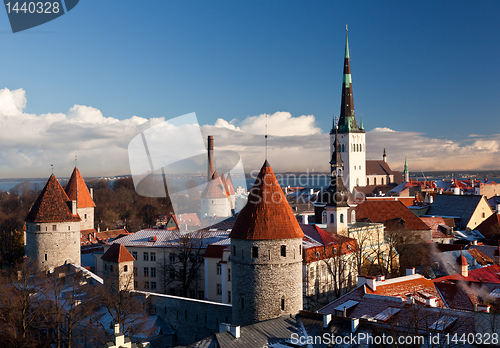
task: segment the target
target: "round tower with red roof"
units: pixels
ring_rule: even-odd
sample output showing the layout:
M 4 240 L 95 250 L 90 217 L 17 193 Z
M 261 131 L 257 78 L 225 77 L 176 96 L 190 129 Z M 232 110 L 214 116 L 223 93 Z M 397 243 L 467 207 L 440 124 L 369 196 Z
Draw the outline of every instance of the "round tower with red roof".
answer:
M 94 229 L 94 212 L 95 204 L 93 200 L 92 194 L 85 183 L 83 178 L 78 168 L 75 167 L 70 179 L 65 189 L 65 191 L 71 201 L 76 201 L 77 207 L 77 211 L 79 215 L 82 220 L 81 225 L 81 230 L 87 230 Z
M 226 186 L 221 179 L 217 171 L 215 171 L 210 182 L 206 186 L 201 195 L 200 209 L 201 211 L 201 220 L 207 218 L 224 217 L 228 217 L 232 216 L 230 200 L 228 191 L 226 190 Z
M 59 266 L 70 263 L 80 265 L 81 261 L 80 246 L 80 226 L 81 220 L 77 210 L 77 202 L 70 199 L 60 184 L 56 177 L 52 174 L 36 201 L 31 208 L 26 218 L 26 255 L 29 261 L 33 262 L 37 270 L 50 271 Z
M 276 318 L 283 315 L 297 314 L 303 307 L 302 292 L 302 239 L 304 235 L 269 164 L 266 160 L 258 176 L 254 185 L 250 191 L 247 204 L 241 211 L 230 235 L 231 241 L 231 258 L 233 278 L 232 288 L 233 292 L 232 310 L 233 324 L 238 325 L 247 325 L 261 321 Z

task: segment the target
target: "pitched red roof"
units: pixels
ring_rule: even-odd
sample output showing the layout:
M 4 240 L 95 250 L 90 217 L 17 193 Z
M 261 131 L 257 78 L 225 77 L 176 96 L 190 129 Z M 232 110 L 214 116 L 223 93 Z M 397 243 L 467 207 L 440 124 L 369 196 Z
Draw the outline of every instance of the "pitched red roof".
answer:
M 71 201 L 76 200 L 77 202 L 77 207 L 80 208 L 94 207 L 96 206 L 84 181 L 77 167 L 75 167 L 70 179 L 65 189 L 65 191 Z
M 201 198 L 227 198 L 227 195 L 223 184 L 217 171 L 215 171 L 211 181 L 207 184 L 201 196 Z
M 451 227 L 447 226 L 443 218 L 441 217 L 420 217 L 421 220 L 428 225 L 431 229 L 432 234 L 432 238 L 452 238 L 455 236 L 451 233 L 448 237 L 445 233 L 447 229 L 451 229 Z
M 366 160 L 366 175 L 393 175 L 393 173 L 388 164 L 382 160 Z
M 125 246 L 121 245 L 123 244 L 113 243 L 109 248 L 104 254 L 101 258 L 104 261 L 115 262 L 120 263 L 118 262 L 134 261 L 135 259 Z
M 500 214 L 496 213 L 494 213 L 478 225 L 475 229 L 479 231 L 485 238 L 493 238 L 494 236 L 495 235 L 500 236 Z
M 478 249 L 473 249 L 469 248 L 467 250 L 471 256 L 475 259 L 476 259 L 476 262 L 482 266 L 483 266 L 494 263 L 493 259 L 492 259 L 488 256 L 482 252 Z
M 412 206 L 414 202 L 414 197 L 366 197 L 367 200 L 388 201 L 393 201 L 397 200 L 402 202 L 406 207 Z
M 430 230 L 430 227 L 426 225 L 423 221 L 412 212 L 400 201 L 367 200 L 356 207 L 356 217 L 359 222 L 362 219 L 368 219 L 373 222 L 380 223 L 385 223 L 387 229 L 394 229 L 401 225 L 396 222 L 404 222 L 404 228 L 407 230 Z
M 181 214 L 171 215 L 174 220 L 174 221 L 178 228 L 181 224 L 186 224 L 189 226 L 199 226 L 201 223 L 196 213 L 183 213 L 185 214 Z
M 241 211 L 230 234 L 230 238 L 239 239 L 261 240 L 280 239 L 302 238 L 304 235 L 282 190 L 267 160 L 262 167 L 253 187 L 250 190 L 247 204 Z
M 227 183 L 230 195 L 234 195 L 235 194 L 234 185 L 231 178 L 230 172 L 228 172 L 227 175 L 226 179 L 226 183 Z
M 26 218 L 27 223 L 28 222 L 42 223 L 53 222 L 81 221 L 80 216 L 72 214 L 71 202 L 56 177 L 52 174 L 36 201 L 31 208 Z
M 223 252 L 227 247 L 227 245 L 208 245 L 206 251 L 204 255 L 204 258 L 217 258 L 222 260 L 223 256 Z
M 223 184 L 224 190 L 226 194 L 226 196 L 229 196 L 230 194 L 228 186 L 225 178 L 223 174 L 222 176 L 220 176 L 222 184 Z
M 444 280 L 454 281 L 459 280 L 463 280 L 471 282 L 488 283 L 500 284 L 500 265 L 495 264 L 490 266 L 479 268 L 472 270 L 468 270 L 468 277 L 463 277 L 461 274 L 457 273 L 439 278 L 434 279 L 435 283 Z

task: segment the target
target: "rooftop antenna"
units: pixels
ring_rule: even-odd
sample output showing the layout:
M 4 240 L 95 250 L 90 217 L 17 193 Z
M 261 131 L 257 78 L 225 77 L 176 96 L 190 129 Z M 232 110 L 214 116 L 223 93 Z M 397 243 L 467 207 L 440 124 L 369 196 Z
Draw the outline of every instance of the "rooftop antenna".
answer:
M 268 124 L 267 126 L 267 121 L 268 115 L 266 114 L 265 131 L 265 160 L 267 161 L 267 143 L 268 133 L 267 128 Z
M 52 175 L 54 174 L 54 170 L 52 169 L 54 169 L 54 165 L 52 164 L 51 163 Z

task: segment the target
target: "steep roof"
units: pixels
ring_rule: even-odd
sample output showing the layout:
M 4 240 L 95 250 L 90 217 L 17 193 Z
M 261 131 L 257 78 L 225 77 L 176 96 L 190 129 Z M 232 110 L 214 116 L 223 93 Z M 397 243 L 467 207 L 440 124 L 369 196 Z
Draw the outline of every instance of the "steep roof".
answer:
M 394 174 L 387 163 L 382 160 L 366 160 L 366 175 L 392 175 Z
M 134 261 L 135 259 L 125 246 L 116 243 L 111 245 L 107 251 L 105 252 L 101 258 L 104 261 L 115 262 L 119 263 L 120 262 Z
M 386 229 L 392 229 L 397 226 L 392 222 L 397 221 L 404 221 L 404 228 L 407 230 L 430 230 L 430 227 L 428 226 L 419 218 L 413 213 L 400 201 L 367 200 L 356 207 L 356 217 L 358 221 L 362 219 L 367 219 L 367 218 L 373 222 L 382 223 L 386 223 Z
M 471 218 L 477 206 L 482 198 L 480 195 L 446 195 L 442 194 L 436 196 L 426 215 L 453 217 L 460 217 L 459 229 L 464 229 Z
M 262 240 L 281 239 L 302 238 L 304 235 L 269 164 L 266 160 L 262 167 L 253 187 L 250 190 L 247 204 L 241 211 L 231 232 L 230 237 L 236 239 Z
M 434 279 L 434 282 L 439 282 L 445 280 L 452 281 L 463 280 L 471 282 L 500 284 L 500 265 L 496 264 L 490 266 L 479 268 L 472 270 L 468 270 L 468 277 L 464 277 L 458 273 L 453 274 L 443 277 Z
M 494 213 L 478 225 L 475 229 L 479 231 L 481 234 L 487 238 L 493 238 L 494 236 L 495 235 L 500 236 L 500 214 L 496 213 Z
M 94 207 L 96 206 L 84 181 L 77 167 L 75 167 L 70 179 L 65 189 L 66 193 L 71 201 L 76 200 L 77 202 L 77 207 L 80 208 Z
M 26 218 L 26 222 L 45 223 L 54 222 L 81 221 L 80 216 L 72 214 L 71 206 L 71 202 L 56 177 L 52 174 L 36 201 L 31 208 Z
M 232 195 L 236 194 L 235 193 L 234 186 L 230 173 L 231 172 L 228 172 L 226 178 L 226 182 L 229 190 L 229 194 Z
M 201 196 L 201 198 L 227 198 L 227 196 L 226 191 L 218 173 L 215 171 L 211 181 L 207 184 Z

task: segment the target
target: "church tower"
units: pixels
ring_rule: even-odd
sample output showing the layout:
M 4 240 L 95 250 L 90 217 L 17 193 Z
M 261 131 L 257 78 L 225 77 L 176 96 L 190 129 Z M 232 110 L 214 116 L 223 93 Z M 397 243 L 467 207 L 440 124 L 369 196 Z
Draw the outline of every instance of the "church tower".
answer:
M 344 64 L 342 90 L 340 118 L 338 124 L 339 144 L 339 148 L 344 166 L 344 173 L 343 177 L 347 188 L 351 193 L 355 186 L 366 186 L 366 142 L 365 131 L 362 125 L 358 126 L 355 116 L 353 101 L 353 94 L 348 41 L 347 30 L 346 25 L 346 38 Z M 334 151 L 335 133 L 335 124 L 330 133 L 330 152 L 332 156 Z
M 249 194 L 248 202 L 241 211 L 230 234 L 231 242 L 231 258 L 233 278 L 232 288 L 233 292 L 232 316 L 233 324 L 242 326 L 286 315 L 295 315 L 303 308 L 302 279 L 302 239 L 304 235 L 269 164 L 266 160 Z
M 39 271 L 43 270 L 48 271 L 52 270 L 56 267 L 69 263 L 80 265 L 81 261 L 80 246 L 80 224 L 81 220 L 78 214 L 76 201 L 71 201 L 55 176 L 52 174 L 46 184 L 36 201 L 31 208 L 26 218 L 26 255 Z
M 349 193 L 343 182 L 343 178 L 344 168 L 341 153 L 339 150 L 340 146 L 338 139 L 337 127 L 335 127 L 335 131 L 334 149 L 330 163 L 331 173 L 331 178 L 329 187 L 324 191 L 321 194 L 318 200 L 324 208 L 322 213 L 325 217 L 327 226 L 326 230 L 336 234 L 347 234 L 348 226 L 348 214 L 349 206 L 347 202 L 349 197 Z

